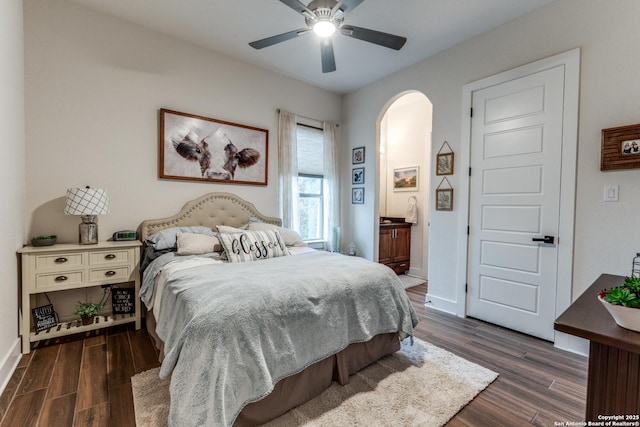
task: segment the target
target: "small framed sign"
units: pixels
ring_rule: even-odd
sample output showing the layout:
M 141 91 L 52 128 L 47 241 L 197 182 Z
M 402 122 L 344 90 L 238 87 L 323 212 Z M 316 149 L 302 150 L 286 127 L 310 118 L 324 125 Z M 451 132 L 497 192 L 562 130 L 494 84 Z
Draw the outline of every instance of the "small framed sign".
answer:
M 45 305 L 47 306 L 37 307 L 32 309 L 32 313 L 35 325 L 36 332 L 46 330 L 57 325 L 57 323 L 54 309 L 52 304 Z
M 113 314 L 131 314 L 135 313 L 135 288 L 119 288 L 113 287 L 111 291 L 112 293 L 112 308 Z

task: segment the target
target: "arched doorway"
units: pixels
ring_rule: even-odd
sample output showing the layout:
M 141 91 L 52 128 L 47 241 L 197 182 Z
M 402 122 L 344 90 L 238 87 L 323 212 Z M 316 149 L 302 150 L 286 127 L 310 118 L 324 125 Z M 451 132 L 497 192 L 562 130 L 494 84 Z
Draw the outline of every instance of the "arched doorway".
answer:
M 376 186 L 379 196 L 378 221 L 386 219 L 404 219 L 410 199 L 414 197 L 418 210 L 417 222 L 411 228 L 411 244 L 410 269 L 406 274 L 425 279 L 427 278 L 428 252 L 428 217 L 430 198 L 431 150 L 432 104 L 425 95 L 415 90 L 399 94 L 388 102 L 380 113 L 378 124 L 378 138 L 377 145 L 378 165 Z M 417 171 L 417 188 L 402 188 L 394 184 L 394 174 L 397 176 L 406 170 L 413 170 Z M 379 246 L 375 252 L 375 259 L 379 260 Z M 379 243 L 379 234 L 375 240 Z

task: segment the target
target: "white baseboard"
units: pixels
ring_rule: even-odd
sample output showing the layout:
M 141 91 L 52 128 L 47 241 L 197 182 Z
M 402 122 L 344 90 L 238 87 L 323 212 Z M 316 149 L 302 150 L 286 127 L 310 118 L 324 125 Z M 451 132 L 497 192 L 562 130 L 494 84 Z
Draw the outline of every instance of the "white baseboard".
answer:
M 428 293 L 427 292 L 425 302 L 425 306 L 429 308 L 433 308 L 450 314 L 457 315 L 456 311 L 457 307 L 457 302 L 449 300 L 434 296 Z
M 590 345 L 588 340 L 568 334 L 562 332 L 556 331 L 555 336 L 554 347 L 577 354 L 583 356 L 588 357 L 589 353 Z
M 17 366 L 20 361 L 22 355 L 21 352 L 21 339 L 18 337 L 14 342 L 7 353 L 4 357 L 0 362 L 0 394 L 3 393 Z

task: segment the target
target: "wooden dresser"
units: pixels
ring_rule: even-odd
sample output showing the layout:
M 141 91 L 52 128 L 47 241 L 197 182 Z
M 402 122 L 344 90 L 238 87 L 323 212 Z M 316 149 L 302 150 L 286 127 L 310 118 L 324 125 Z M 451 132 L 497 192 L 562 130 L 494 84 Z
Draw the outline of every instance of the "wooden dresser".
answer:
M 379 239 L 379 262 L 388 266 L 394 270 L 397 274 L 401 274 L 409 270 L 410 266 L 411 230 L 411 224 L 402 222 L 393 222 L 388 224 L 380 224 Z
M 600 290 L 617 286 L 624 281 L 624 277 L 607 274 L 603 274 L 563 313 L 557 318 L 554 326 L 556 330 L 590 340 L 585 421 L 603 421 L 598 416 L 613 415 L 622 416 L 621 420 L 634 423 L 640 421 L 640 334 L 618 326 L 606 309 L 597 298 L 597 294 Z

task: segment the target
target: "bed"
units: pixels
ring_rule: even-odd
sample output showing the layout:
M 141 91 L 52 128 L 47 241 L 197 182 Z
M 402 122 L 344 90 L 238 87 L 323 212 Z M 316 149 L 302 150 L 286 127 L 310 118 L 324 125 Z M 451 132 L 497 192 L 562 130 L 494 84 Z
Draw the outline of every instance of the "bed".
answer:
M 147 307 L 146 325 L 159 350 L 162 362 L 160 377 L 171 378 L 171 400 L 169 425 L 249 426 L 262 424 L 317 396 L 335 381 L 346 385 L 350 374 L 399 349 L 401 340 L 412 336 L 417 319 L 400 281 L 393 271 L 382 265 L 359 258 L 306 248 L 295 234 L 281 227 L 281 219 L 263 215 L 249 202 L 229 193 L 211 193 L 186 203 L 178 213 L 170 217 L 143 221 L 140 231 L 145 247 L 142 264 L 143 278 L 140 296 Z M 197 245 L 215 240 L 214 250 L 202 249 Z

